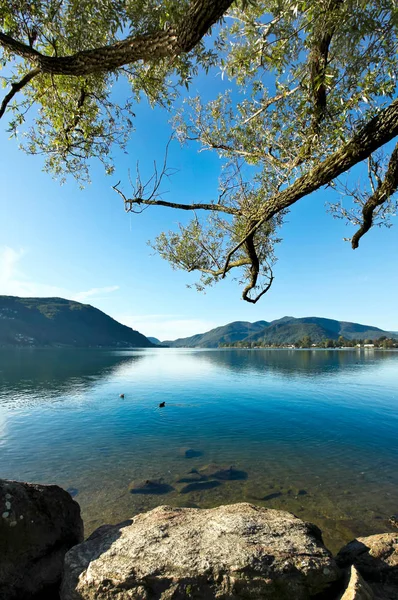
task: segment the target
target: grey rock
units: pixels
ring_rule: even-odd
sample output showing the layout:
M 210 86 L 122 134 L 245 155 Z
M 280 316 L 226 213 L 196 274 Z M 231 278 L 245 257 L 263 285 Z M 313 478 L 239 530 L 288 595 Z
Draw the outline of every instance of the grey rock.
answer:
M 398 534 L 388 533 L 356 538 L 341 549 L 336 558 L 337 563 L 343 568 L 352 565 L 354 565 L 361 575 L 367 580 L 397 585 L 398 586 Z M 398 588 L 397 589 L 397 599 L 398 597 Z
M 358 572 L 354 566 L 351 566 L 350 572 L 350 576 L 348 584 L 340 600 L 374 600 L 375 596 L 371 588 L 370 587 Z
M 323 544 L 320 531 L 316 526 L 302 521 L 290 513 L 257 507 L 247 503 L 243 503 L 210 509 L 192 509 L 163 506 L 137 516 L 123 524 L 104 528 L 82 544 L 71 549 L 66 556 L 61 600 L 180 600 L 189 598 L 235 600 L 240 598 L 261 600 L 306 600 L 325 590 L 340 578 L 340 572 L 333 558 Z
M 394 514 L 389 517 L 389 521 L 391 525 L 398 528 L 398 514 Z
M 80 507 L 65 490 L 55 485 L 40 485 L 4 480 L 0 480 L 0 565 L 0 600 L 24 600 L 39 595 L 44 595 L 59 587 L 65 554 L 73 546 L 83 541 L 83 524 L 80 514 Z

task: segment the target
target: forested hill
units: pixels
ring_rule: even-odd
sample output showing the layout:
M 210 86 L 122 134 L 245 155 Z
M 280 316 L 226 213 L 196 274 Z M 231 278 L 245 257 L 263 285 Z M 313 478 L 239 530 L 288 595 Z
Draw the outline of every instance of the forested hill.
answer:
M 236 321 L 223 326 L 218 327 L 205 333 L 195 335 L 187 338 L 183 338 L 172 341 L 165 341 L 161 343 L 173 347 L 218 347 L 220 344 L 231 343 L 242 340 L 253 334 L 254 335 L 262 331 L 268 325 L 268 321 L 260 321 L 252 323 L 241 321 Z
M 216 347 L 238 341 L 250 343 L 254 342 L 274 344 L 286 344 L 295 343 L 307 336 L 316 344 L 326 339 L 336 340 L 341 336 L 347 340 L 360 339 L 378 339 L 383 336 L 390 337 L 392 333 L 381 330 L 377 327 L 342 321 L 317 317 L 296 318 L 292 317 L 285 317 L 270 322 L 260 321 L 253 323 L 237 322 L 228 324 L 205 333 L 185 338 L 164 342 L 171 347 Z
M 61 298 L 24 298 L 9 296 L 0 296 L 0 347 L 107 347 L 114 348 L 153 347 L 152 343 L 141 333 L 121 324 L 101 311 L 89 305 Z

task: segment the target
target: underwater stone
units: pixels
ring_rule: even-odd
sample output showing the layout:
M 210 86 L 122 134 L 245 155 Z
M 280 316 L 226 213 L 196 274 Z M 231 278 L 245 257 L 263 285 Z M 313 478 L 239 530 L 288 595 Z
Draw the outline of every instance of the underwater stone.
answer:
M 196 482 L 193 482 L 183 487 L 179 492 L 183 494 L 194 492 L 203 491 L 215 488 L 220 486 L 222 484 L 218 481 L 200 481 Z
M 159 480 L 146 480 L 134 481 L 129 484 L 129 490 L 131 494 L 150 494 L 159 495 L 166 494 L 174 490 L 174 488 L 168 484 L 164 483 L 161 479 Z
M 213 478 L 225 481 L 244 480 L 248 478 L 248 473 L 242 470 L 238 470 L 233 466 L 228 467 L 222 466 L 215 464 L 211 464 L 203 467 L 199 470 L 200 474 L 204 475 L 210 478 Z
M 275 492 L 270 494 L 269 494 L 263 497 L 262 500 L 264 501 L 268 501 L 279 497 L 283 495 L 282 492 Z

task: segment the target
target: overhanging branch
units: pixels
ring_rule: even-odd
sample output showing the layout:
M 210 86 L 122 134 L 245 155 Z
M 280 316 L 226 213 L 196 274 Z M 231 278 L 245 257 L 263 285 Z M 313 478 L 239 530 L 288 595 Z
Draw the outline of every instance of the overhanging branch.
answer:
M 81 76 L 96 73 L 115 70 L 124 65 L 133 63 L 141 60 L 148 62 L 168 57 L 172 58 L 191 51 L 213 25 L 221 18 L 231 5 L 234 0 L 192 0 L 181 22 L 175 23 L 164 30 L 159 29 L 153 33 L 129 38 L 104 47 L 82 51 L 69 56 L 49 56 L 42 54 L 30 46 L 23 43 L 0 31 L 0 46 L 25 59 L 33 64 L 46 74 L 58 75 Z
M 5 96 L 2 102 L 0 109 L 0 118 L 2 118 L 9 103 L 16 94 L 32 80 L 36 76 L 41 73 L 41 69 L 38 66 L 29 72 L 18 82 L 11 84 L 11 89 L 9 93 Z
M 397 145 L 392 153 L 384 180 L 379 182 L 377 187 L 374 192 L 365 203 L 362 210 L 362 217 L 363 221 L 361 226 L 351 239 L 352 249 L 357 249 L 359 245 L 359 240 L 369 231 L 373 224 L 373 214 L 377 207 L 382 205 L 385 202 L 395 193 L 398 188 L 398 143 Z
M 244 245 L 251 235 L 255 233 L 262 225 L 278 213 L 294 204 L 299 200 L 332 181 L 337 177 L 368 157 L 376 150 L 393 139 L 398 133 L 398 100 L 396 100 L 372 119 L 346 144 L 309 172 L 300 177 L 294 184 L 271 198 L 263 206 L 262 215 L 255 223 L 252 228 L 242 240 L 227 254 L 223 276 L 227 273 L 229 263 L 235 252 Z

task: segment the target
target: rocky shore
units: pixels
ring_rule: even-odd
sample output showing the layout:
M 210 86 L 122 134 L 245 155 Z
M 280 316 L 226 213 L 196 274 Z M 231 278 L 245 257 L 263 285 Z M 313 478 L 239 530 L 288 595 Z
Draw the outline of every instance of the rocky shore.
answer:
M 177 600 L 183 599 L 263 600 L 398 600 L 398 534 L 380 534 L 354 540 L 342 548 L 335 557 L 324 545 L 319 528 L 284 511 L 262 508 L 246 502 L 209 509 L 160 507 L 116 525 L 103 525 L 83 542 L 83 527 L 79 506 L 68 493 L 57 486 L 48 486 L 0 480 L 0 599 L 5 600 Z

